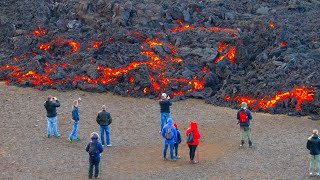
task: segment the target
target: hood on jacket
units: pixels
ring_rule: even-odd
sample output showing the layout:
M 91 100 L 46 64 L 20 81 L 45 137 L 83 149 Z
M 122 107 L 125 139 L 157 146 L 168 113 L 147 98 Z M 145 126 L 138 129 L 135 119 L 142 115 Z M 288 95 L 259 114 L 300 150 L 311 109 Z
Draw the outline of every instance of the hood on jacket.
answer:
M 191 120 L 190 125 L 191 129 L 193 130 L 198 129 L 198 125 L 197 122 L 192 122 Z
M 173 124 L 173 120 L 170 118 L 168 118 L 167 123 L 168 125 L 172 126 Z
M 178 128 L 178 126 L 176 122 L 175 121 L 174 125 L 176 128 L 177 130 Z
M 99 137 L 99 135 L 95 132 L 94 131 L 91 135 L 91 140 L 94 141 L 98 141 Z

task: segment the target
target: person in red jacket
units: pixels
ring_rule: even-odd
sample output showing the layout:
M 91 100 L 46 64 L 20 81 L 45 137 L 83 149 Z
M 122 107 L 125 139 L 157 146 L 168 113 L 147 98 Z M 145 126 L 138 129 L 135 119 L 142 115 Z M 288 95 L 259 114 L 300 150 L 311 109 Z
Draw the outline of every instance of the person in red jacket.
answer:
M 196 163 L 198 162 L 194 160 L 196 149 L 199 144 L 201 136 L 199 130 L 198 131 L 198 126 L 197 122 L 190 122 L 190 127 L 186 130 L 187 142 L 187 143 L 189 147 L 190 151 L 189 156 L 190 154 L 190 159 L 191 163 Z

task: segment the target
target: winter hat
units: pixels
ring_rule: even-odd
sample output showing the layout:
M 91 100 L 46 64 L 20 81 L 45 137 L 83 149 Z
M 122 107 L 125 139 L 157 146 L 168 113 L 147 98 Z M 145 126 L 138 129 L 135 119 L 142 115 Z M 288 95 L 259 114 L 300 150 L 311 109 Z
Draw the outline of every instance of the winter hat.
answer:
M 91 132 L 91 137 L 92 141 L 94 139 L 99 139 L 99 137 L 98 133 L 94 132 L 92 134 Z
M 162 93 L 161 97 L 166 98 L 167 96 L 167 94 L 166 93 Z
M 178 128 L 178 126 L 176 122 L 175 121 L 174 125 L 176 128 L 177 130 Z
M 241 104 L 241 108 L 245 108 L 243 109 L 247 108 L 247 103 L 243 102 Z

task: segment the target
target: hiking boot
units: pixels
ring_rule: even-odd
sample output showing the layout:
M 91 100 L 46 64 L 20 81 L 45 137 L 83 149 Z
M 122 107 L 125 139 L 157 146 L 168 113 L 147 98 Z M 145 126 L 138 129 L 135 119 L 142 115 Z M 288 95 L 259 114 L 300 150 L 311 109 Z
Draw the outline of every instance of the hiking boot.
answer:
M 181 158 L 178 154 L 176 157 L 176 159 L 180 159 Z
M 48 135 L 46 136 L 49 138 L 52 136 Z
M 176 161 L 178 159 L 174 158 L 172 159 L 170 160 L 172 161 Z
M 71 138 L 67 138 L 67 139 L 71 144 L 72 140 Z
M 320 175 L 319 173 L 315 173 L 317 174 L 315 175 L 319 177 Z
M 54 136 L 57 138 L 61 137 L 61 134 L 56 135 L 58 136 Z
M 92 179 L 92 176 L 90 176 L 87 178 Z
M 80 141 L 80 137 L 79 139 L 78 137 L 74 140 L 79 141 Z
M 250 140 L 249 142 L 249 146 L 251 149 L 252 145 L 252 142 Z
M 107 147 L 112 147 L 112 144 L 108 144 Z
M 168 160 L 166 159 L 168 158 L 163 158 L 164 161 Z

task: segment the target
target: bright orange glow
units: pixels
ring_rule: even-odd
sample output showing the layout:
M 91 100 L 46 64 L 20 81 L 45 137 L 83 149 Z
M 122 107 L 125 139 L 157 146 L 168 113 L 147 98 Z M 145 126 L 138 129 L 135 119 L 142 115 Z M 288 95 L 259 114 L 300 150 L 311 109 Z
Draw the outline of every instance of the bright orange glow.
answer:
M 272 22 L 270 22 L 269 25 L 273 30 L 275 28 L 275 24 Z
M 43 29 L 40 27 L 39 26 L 37 30 L 36 28 L 33 32 L 34 35 L 38 36 L 45 35 L 47 33 L 45 29 Z
M 301 110 L 301 104 L 306 101 L 312 101 L 314 98 L 315 90 L 312 88 L 308 88 L 304 86 L 300 86 L 302 87 L 297 87 L 292 90 L 289 92 L 279 92 L 274 96 L 270 98 L 271 97 L 266 97 L 259 99 L 250 98 L 246 96 L 241 97 L 237 96 L 233 98 L 229 96 L 225 96 L 223 100 L 230 101 L 245 102 L 253 109 L 261 108 L 263 109 L 267 109 L 271 107 L 276 107 L 277 103 L 290 98 L 296 98 L 297 100 L 297 104 L 295 107 L 296 110 Z
M 236 56 L 236 46 L 232 46 L 227 52 L 225 52 L 229 47 L 230 46 L 229 43 L 225 42 L 220 42 L 218 48 L 219 53 L 223 53 L 217 57 L 214 61 L 216 63 L 220 62 L 221 61 L 226 57 L 228 57 L 228 58 L 231 63 L 235 63 L 236 61 L 235 54 Z
M 229 43 L 221 41 L 222 42 L 219 42 L 218 50 L 220 53 L 224 52 L 225 48 L 226 50 L 229 45 Z
M 143 90 L 144 94 L 147 94 L 147 88 L 146 86 Z
M 80 47 L 80 43 L 72 40 L 70 40 L 69 43 L 70 46 L 72 46 L 72 52 L 74 52 L 78 51 L 79 47 Z
M 51 45 L 50 43 L 44 44 L 45 43 L 41 43 L 39 47 L 40 50 L 48 51 L 50 49 Z
M 103 41 L 96 41 L 93 45 L 92 47 L 96 49 L 97 49 L 101 46 L 102 42 Z

